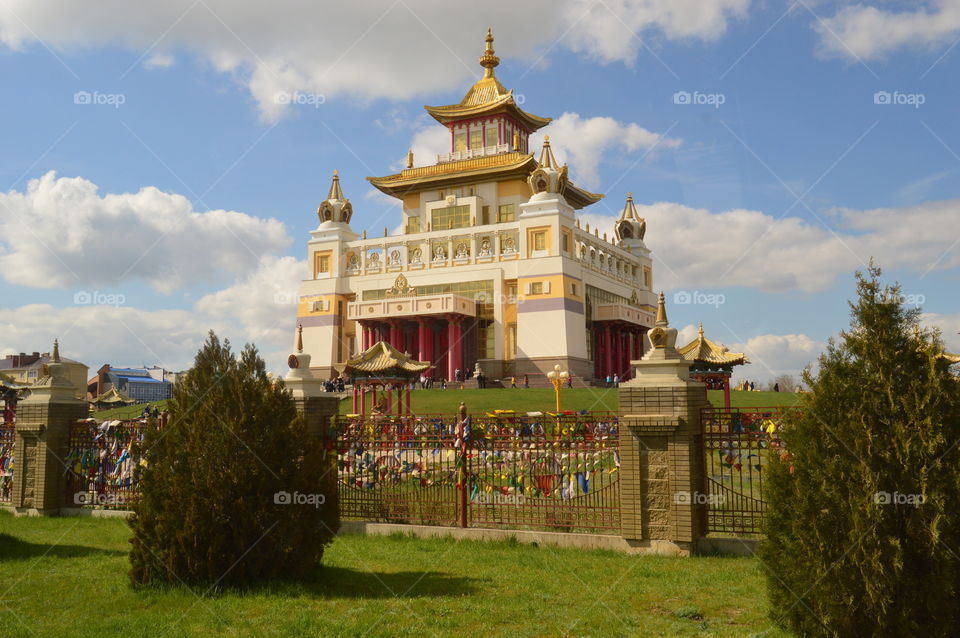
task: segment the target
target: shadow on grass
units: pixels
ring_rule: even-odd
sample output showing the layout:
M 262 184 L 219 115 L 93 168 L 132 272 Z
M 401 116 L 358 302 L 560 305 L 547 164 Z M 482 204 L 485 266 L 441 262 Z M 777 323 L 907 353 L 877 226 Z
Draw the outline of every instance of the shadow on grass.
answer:
M 119 550 L 102 549 L 94 547 L 63 544 L 32 543 L 8 534 L 0 533 L 0 560 L 8 560 L 27 559 L 44 557 L 59 558 L 74 558 L 99 555 L 100 556 L 125 556 L 126 552 Z
M 478 579 L 435 572 L 414 571 L 382 572 L 340 567 L 322 566 L 307 578 L 299 581 L 280 581 L 253 588 L 258 592 L 294 597 L 307 597 L 333 599 L 356 599 L 456 597 L 474 594 L 482 584 L 482 579 Z

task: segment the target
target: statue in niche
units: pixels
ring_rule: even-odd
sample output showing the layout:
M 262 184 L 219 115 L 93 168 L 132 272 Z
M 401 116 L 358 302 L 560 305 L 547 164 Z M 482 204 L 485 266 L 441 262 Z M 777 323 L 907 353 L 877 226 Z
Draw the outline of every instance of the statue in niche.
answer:
M 503 247 L 502 252 L 505 254 L 513 254 L 516 252 L 515 243 L 512 237 L 508 237 L 503 240 Z
M 348 269 L 358 269 L 359 265 L 358 256 L 355 254 L 351 253 L 348 258 Z
M 459 243 L 455 255 L 455 259 L 465 259 L 469 258 L 469 252 L 466 247 L 465 243 Z
M 479 256 L 484 257 L 491 256 L 491 243 L 489 238 L 484 238 L 481 242 L 479 252 Z
M 411 260 L 410 260 L 412 264 L 418 264 L 422 263 L 422 251 L 419 247 L 414 249 L 411 256 Z
M 400 251 L 395 249 L 390 254 L 390 264 L 397 266 L 401 265 L 401 258 Z
M 368 263 L 371 267 L 375 267 L 379 266 L 379 252 L 372 252 L 368 254 Z
M 434 254 L 433 261 L 446 261 L 446 252 L 442 245 L 437 245 L 434 250 Z

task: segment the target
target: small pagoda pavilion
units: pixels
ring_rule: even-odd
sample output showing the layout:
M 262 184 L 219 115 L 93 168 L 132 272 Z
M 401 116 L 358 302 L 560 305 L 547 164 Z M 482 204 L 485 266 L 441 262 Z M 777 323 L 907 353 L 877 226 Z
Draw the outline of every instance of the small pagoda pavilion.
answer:
M 129 405 L 136 403 L 136 400 L 130 398 L 121 391 L 117 390 L 115 387 L 111 387 L 110 389 L 90 401 L 93 406 L 97 409 L 107 409 Z
M 680 356 L 694 363 L 690 369 L 690 378 L 705 383 L 708 389 L 722 389 L 724 393 L 724 405 L 728 410 L 731 406 L 730 393 L 730 380 L 734 366 L 750 363 L 744 353 L 731 353 L 726 346 L 716 343 L 705 337 L 702 322 L 700 322 L 698 337 L 688 344 L 678 349 Z
M 361 415 L 368 414 L 366 395 L 371 394 L 369 413 L 377 413 L 386 415 L 411 416 L 411 386 L 421 374 L 431 366 L 430 362 L 417 361 L 409 355 L 401 352 L 385 342 L 379 341 L 356 357 L 336 366 L 342 376 L 352 379 L 353 389 L 353 413 Z M 378 402 L 378 392 L 382 396 Z M 394 392 L 396 392 L 396 400 L 394 403 Z

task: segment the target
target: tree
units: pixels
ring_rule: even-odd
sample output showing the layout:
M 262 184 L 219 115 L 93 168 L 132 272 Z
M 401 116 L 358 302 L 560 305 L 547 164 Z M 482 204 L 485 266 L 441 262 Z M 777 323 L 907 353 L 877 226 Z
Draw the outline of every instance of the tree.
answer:
M 281 577 L 299 577 L 314 569 L 339 526 L 335 470 L 320 438 L 308 434 L 291 396 L 281 382 L 272 382 L 255 347 L 247 345 L 238 358 L 211 330 L 190 371 L 174 388 L 168 425 L 148 433 L 144 442 L 147 463 L 141 474 L 141 499 L 129 523 L 133 531 L 130 579 L 135 586 L 166 581 L 228 586 Z
M 939 333 L 921 327 L 919 310 L 903 306 L 899 286 L 880 286 L 880 269 L 871 264 L 867 276 L 857 272 L 858 301 L 851 303 L 852 326 L 828 344 L 815 377 L 808 371 L 803 378 L 810 392 L 804 395 L 799 409 L 787 417 L 782 437 L 787 452 L 775 455 L 764 481 L 768 504 L 765 541 L 761 543 L 760 555 L 767 569 L 773 618 L 802 635 L 877 636 L 953 636 L 960 625 L 960 608 L 955 604 L 960 585 L 960 388 L 947 368 Z

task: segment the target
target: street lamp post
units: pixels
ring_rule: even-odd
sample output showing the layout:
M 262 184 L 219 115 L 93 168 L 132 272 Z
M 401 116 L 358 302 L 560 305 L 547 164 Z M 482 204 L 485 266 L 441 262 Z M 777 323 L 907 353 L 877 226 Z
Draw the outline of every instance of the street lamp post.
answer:
M 562 384 L 569 378 L 569 372 L 565 370 L 561 370 L 561 366 L 557 363 L 552 371 L 548 372 L 547 375 L 553 386 L 555 393 L 555 411 L 559 414 L 561 406 L 560 396 Z

